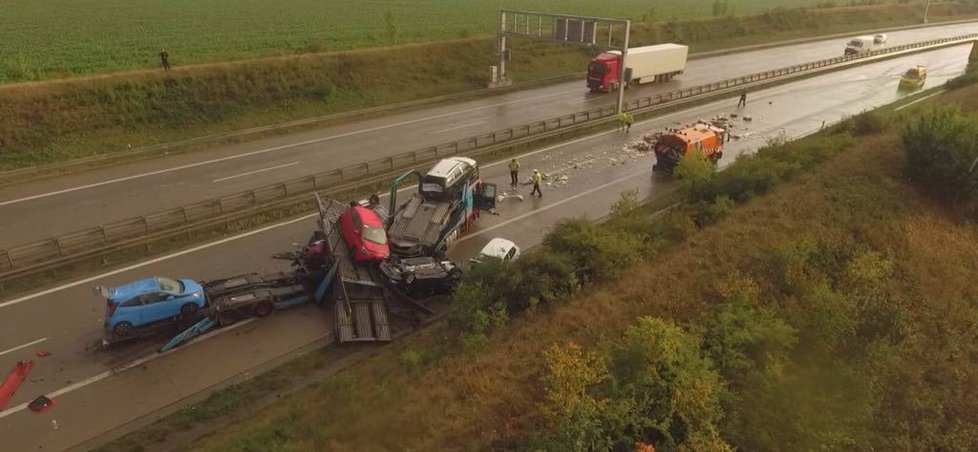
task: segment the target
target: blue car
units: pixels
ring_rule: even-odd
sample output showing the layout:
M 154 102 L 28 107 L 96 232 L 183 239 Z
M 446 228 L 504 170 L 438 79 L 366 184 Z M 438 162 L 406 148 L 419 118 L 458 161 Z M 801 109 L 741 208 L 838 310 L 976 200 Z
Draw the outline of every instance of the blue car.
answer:
M 187 279 L 175 279 L 160 277 L 155 277 L 136 281 L 128 284 L 109 289 L 97 286 L 96 291 L 107 299 L 107 314 L 105 322 L 105 329 L 117 338 L 125 338 L 134 335 L 134 329 L 166 320 L 175 320 L 180 318 L 190 320 L 196 317 L 199 310 L 205 306 L 205 296 L 202 286 L 195 281 Z

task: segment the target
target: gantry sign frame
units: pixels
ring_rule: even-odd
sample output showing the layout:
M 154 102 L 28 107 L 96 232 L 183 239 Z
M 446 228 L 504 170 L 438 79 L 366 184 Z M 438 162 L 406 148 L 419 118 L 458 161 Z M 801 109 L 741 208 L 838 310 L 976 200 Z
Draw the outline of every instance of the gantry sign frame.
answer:
M 607 50 L 619 50 L 622 55 L 622 67 L 619 73 L 619 84 L 616 107 L 617 112 L 622 112 L 625 85 L 624 80 L 625 73 L 624 64 L 629 44 L 630 20 L 506 9 L 500 9 L 500 17 L 498 31 L 498 44 L 499 54 L 498 74 L 494 72 L 490 87 L 506 86 L 511 83 L 506 74 L 506 63 L 509 59 L 509 52 L 505 45 L 507 37 L 553 42 L 565 43 Z M 615 26 L 623 27 L 623 37 L 621 46 L 614 45 Z M 599 43 L 598 38 L 599 33 L 607 39 Z

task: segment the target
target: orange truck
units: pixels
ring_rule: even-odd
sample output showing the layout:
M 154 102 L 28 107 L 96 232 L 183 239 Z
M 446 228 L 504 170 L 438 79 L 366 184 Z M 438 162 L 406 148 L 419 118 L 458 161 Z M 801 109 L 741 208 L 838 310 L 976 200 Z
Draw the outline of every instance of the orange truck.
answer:
M 698 152 L 715 164 L 720 160 L 725 142 L 729 141 L 729 134 L 725 129 L 704 123 L 697 123 L 678 130 L 669 130 L 659 136 L 653 147 L 656 157 L 656 162 L 653 166 L 653 172 L 659 172 L 667 174 L 672 174 L 676 166 L 682 158 L 693 152 Z

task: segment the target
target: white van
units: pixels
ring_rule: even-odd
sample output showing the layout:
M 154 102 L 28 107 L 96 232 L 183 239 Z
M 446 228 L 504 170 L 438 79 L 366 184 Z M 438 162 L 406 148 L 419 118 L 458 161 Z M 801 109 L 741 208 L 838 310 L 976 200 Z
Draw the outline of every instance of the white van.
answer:
M 859 36 L 851 39 L 847 44 L 845 50 L 845 55 L 853 55 L 868 52 L 875 49 L 874 36 Z

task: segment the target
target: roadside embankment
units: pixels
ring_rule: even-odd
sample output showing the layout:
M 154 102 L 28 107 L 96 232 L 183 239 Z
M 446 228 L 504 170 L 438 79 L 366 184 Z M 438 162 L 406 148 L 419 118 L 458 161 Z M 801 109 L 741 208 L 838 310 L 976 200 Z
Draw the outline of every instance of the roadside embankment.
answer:
M 231 63 L 178 67 L 167 73 L 142 71 L 45 82 L 0 86 L 0 171 L 94 155 L 124 152 L 130 145 L 136 148 L 261 125 L 471 91 L 485 86 L 489 65 L 493 64 L 493 41 L 484 37 L 359 51 L 272 58 Z M 693 53 L 809 36 L 920 23 L 921 5 L 881 5 L 809 10 L 774 10 L 763 15 L 634 25 L 633 42 L 638 45 L 675 41 L 691 44 Z M 514 40 L 511 76 L 517 81 L 536 80 L 580 72 L 588 55 L 587 50 Z M 943 3 L 930 7 L 931 22 L 966 18 L 974 14 L 973 8 L 958 4 Z

